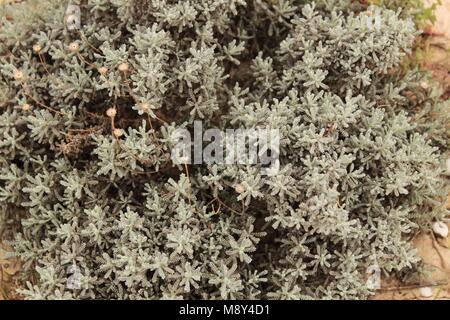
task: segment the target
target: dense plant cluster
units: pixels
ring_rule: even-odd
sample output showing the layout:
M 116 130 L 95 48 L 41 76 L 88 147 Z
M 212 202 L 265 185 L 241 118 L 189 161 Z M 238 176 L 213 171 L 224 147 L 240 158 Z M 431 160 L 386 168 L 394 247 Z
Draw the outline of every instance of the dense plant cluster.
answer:
M 418 27 L 425 27 L 426 25 L 434 23 L 436 20 L 436 9 L 442 4 L 442 0 L 429 1 L 429 2 L 421 0 L 361 0 L 366 3 L 380 6 L 394 10 L 401 9 L 403 15 L 412 17 Z
M 386 274 L 416 270 L 420 262 L 409 240 L 420 227 L 426 227 L 445 213 L 440 203 L 442 151 L 447 150 L 446 119 L 429 123 L 429 116 L 447 107 L 419 72 L 397 73 L 396 68 L 410 48 L 416 34 L 413 22 L 389 10 L 359 7 L 347 1 L 247 0 L 100 0 L 73 1 L 81 7 L 81 28 L 69 28 L 65 1 L 32 1 L 5 7 L 0 27 L 0 223 L 4 228 L 20 220 L 21 226 L 12 244 L 23 261 L 29 285 L 21 293 L 27 298 L 65 298 L 158 299 L 162 298 L 233 299 L 365 298 L 373 292 L 366 284 L 366 268 L 377 264 Z M 280 173 L 264 177 L 258 165 L 173 165 L 170 155 L 175 142 L 171 133 L 178 128 L 192 129 L 194 120 L 201 120 L 206 128 L 272 128 L 280 130 Z M 74 287 L 69 281 L 77 269 L 79 285 Z M 369 22 L 374 14 L 380 14 L 380 26 Z

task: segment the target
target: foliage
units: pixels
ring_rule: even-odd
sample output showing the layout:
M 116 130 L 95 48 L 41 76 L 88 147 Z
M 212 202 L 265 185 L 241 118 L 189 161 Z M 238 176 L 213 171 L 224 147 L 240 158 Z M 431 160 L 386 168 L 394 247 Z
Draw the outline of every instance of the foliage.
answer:
M 439 200 L 442 195 L 442 156 L 448 148 L 445 121 L 427 121 L 437 109 L 449 109 L 434 90 L 422 87 L 423 77 L 419 72 L 399 73 L 395 70 L 412 45 L 416 32 L 412 21 L 382 8 L 379 28 L 367 22 L 376 10 L 375 6 L 357 14 L 349 1 L 320 1 L 312 3 L 290 0 L 267 1 L 257 0 L 81 0 L 81 30 L 68 30 L 65 21 L 66 1 L 32 1 L 5 7 L 0 29 L 0 163 L 0 216 L 4 229 L 20 217 L 22 229 L 12 243 L 24 263 L 26 274 L 36 273 L 21 292 L 29 299 L 89 298 L 130 299 L 188 298 L 195 299 L 253 299 L 364 298 L 374 292 L 366 286 L 366 267 L 376 264 L 386 273 L 411 272 L 421 264 L 409 240 L 417 230 L 446 214 Z M 213 164 L 174 166 L 169 156 L 174 142 L 169 134 L 178 128 L 192 129 L 194 120 L 202 120 L 205 128 L 278 128 L 282 134 L 279 175 L 263 176 L 259 166 Z M 69 281 L 77 270 L 77 286 Z M 427 106 L 417 112 L 417 104 Z M 30 10 L 34 5 L 46 9 Z
M 373 5 L 382 6 L 393 10 L 397 10 L 399 9 L 403 11 L 403 14 L 411 16 L 414 20 L 416 24 L 419 28 L 422 28 L 428 24 L 433 23 L 436 21 L 435 11 L 438 6 L 442 4 L 442 0 L 436 0 L 432 1 L 428 6 L 424 0 L 368 0 L 367 2 Z

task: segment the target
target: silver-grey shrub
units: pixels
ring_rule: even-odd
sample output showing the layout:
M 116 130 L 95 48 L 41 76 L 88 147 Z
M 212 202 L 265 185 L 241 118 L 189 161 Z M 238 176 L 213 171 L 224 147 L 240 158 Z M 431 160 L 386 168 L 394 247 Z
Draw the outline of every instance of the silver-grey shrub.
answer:
M 68 30 L 65 20 L 67 1 L 31 1 L 3 7 L 0 34 L 0 217 L 5 239 L 15 230 L 14 249 L 23 261 L 27 285 L 21 292 L 26 298 L 63 298 L 158 299 L 162 298 L 237 299 L 364 298 L 374 292 L 366 286 L 366 268 L 377 264 L 385 274 L 399 275 L 420 269 L 419 259 L 410 241 L 414 234 L 445 214 L 442 208 L 442 155 L 449 145 L 443 117 L 431 123 L 429 115 L 448 108 L 448 103 L 439 103 L 439 92 L 420 84 L 427 80 L 417 71 L 403 73 L 398 66 L 411 47 L 416 33 L 413 22 L 392 11 L 381 10 L 381 25 L 367 23 L 376 8 L 363 9 L 346 1 L 321 1 L 314 3 L 292 0 L 81 0 L 81 29 Z M 259 166 L 194 165 L 173 167 L 170 159 L 171 133 L 178 128 L 192 129 L 194 120 L 202 120 L 205 127 L 232 128 L 268 127 L 281 130 L 280 174 L 262 177 Z M 67 285 L 74 265 L 80 273 L 78 286 Z

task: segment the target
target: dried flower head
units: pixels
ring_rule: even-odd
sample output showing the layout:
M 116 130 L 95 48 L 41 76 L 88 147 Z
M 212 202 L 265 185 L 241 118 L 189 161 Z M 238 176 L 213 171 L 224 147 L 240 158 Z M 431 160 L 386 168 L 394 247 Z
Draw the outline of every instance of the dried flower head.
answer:
M 422 81 L 420 84 L 421 88 L 425 89 L 425 90 L 429 89 L 429 83 L 426 81 Z
M 74 53 L 78 52 L 80 48 L 78 42 L 71 42 L 69 45 L 69 51 L 73 52 Z
M 98 71 L 101 75 L 105 75 L 108 71 L 108 68 L 103 66 L 104 67 L 100 67 L 97 69 Z
M 117 112 L 115 108 L 114 107 L 110 107 L 112 108 L 107 109 L 106 114 L 108 117 L 113 118 L 116 116 Z
M 27 103 L 24 103 L 22 106 L 22 110 L 25 111 L 30 111 L 31 109 L 31 105 Z
M 245 191 L 246 190 L 244 185 L 240 183 L 235 186 L 235 191 L 240 194 L 244 193 Z
M 33 51 L 36 53 L 40 53 L 41 49 L 42 51 L 42 46 L 39 44 L 34 44 L 33 47 Z
M 118 70 L 122 72 L 126 72 L 129 71 L 129 64 L 127 63 L 122 63 L 118 66 Z
M 122 129 L 118 128 L 115 128 L 113 131 L 115 137 L 121 137 L 123 134 L 124 133 Z
M 149 113 L 151 110 L 149 103 L 145 102 L 143 103 L 141 103 L 140 106 L 141 110 L 145 113 Z
M 19 70 L 15 70 L 13 74 L 14 79 L 19 81 L 24 79 L 24 74 L 23 72 Z

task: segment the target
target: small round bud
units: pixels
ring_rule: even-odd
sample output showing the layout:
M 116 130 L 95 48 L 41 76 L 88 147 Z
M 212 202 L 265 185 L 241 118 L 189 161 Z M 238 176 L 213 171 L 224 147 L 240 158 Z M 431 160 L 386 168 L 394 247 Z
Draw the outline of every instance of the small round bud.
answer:
M 123 130 L 119 128 L 117 128 L 113 130 L 114 136 L 117 137 L 117 138 L 122 136 L 123 134 Z
M 127 72 L 129 69 L 129 64 L 127 63 L 121 63 L 118 67 L 119 71 L 123 72 Z
M 22 80 L 24 79 L 24 75 L 22 71 L 18 70 L 15 70 L 13 75 L 15 80 Z
M 99 67 L 98 70 L 99 73 L 103 75 L 104 75 L 108 72 L 108 68 L 106 67 Z
M 107 116 L 111 118 L 114 118 L 116 116 L 117 112 L 115 108 L 109 108 L 106 112 Z
M 76 42 L 71 42 L 69 45 L 69 50 L 72 52 L 78 52 L 79 50 L 79 44 Z
M 235 191 L 240 194 L 244 193 L 245 192 L 245 188 L 244 185 L 240 184 L 237 184 L 235 187 Z
M 26 103 L 22 105 L 22 110 L 25 111 L 29 111 L 31 110 L 31 106 L 27 103 Z
M 150 108 L 151 109 L 149 104 L 147 103 L 141 103 L 140 106 L 143 112 L 148 113 L 150 112 Z
M 423 80 L 420 84 L 421 87 L 426 90 L 430 87 L 429 86 L 428 82 L 424 81 Z
M 40 44 L 36 44 L 34 45 L 33 46 L 33 51 L 36 53 L 41 53 L 39 52 L 43 49 L 42 48 Z

